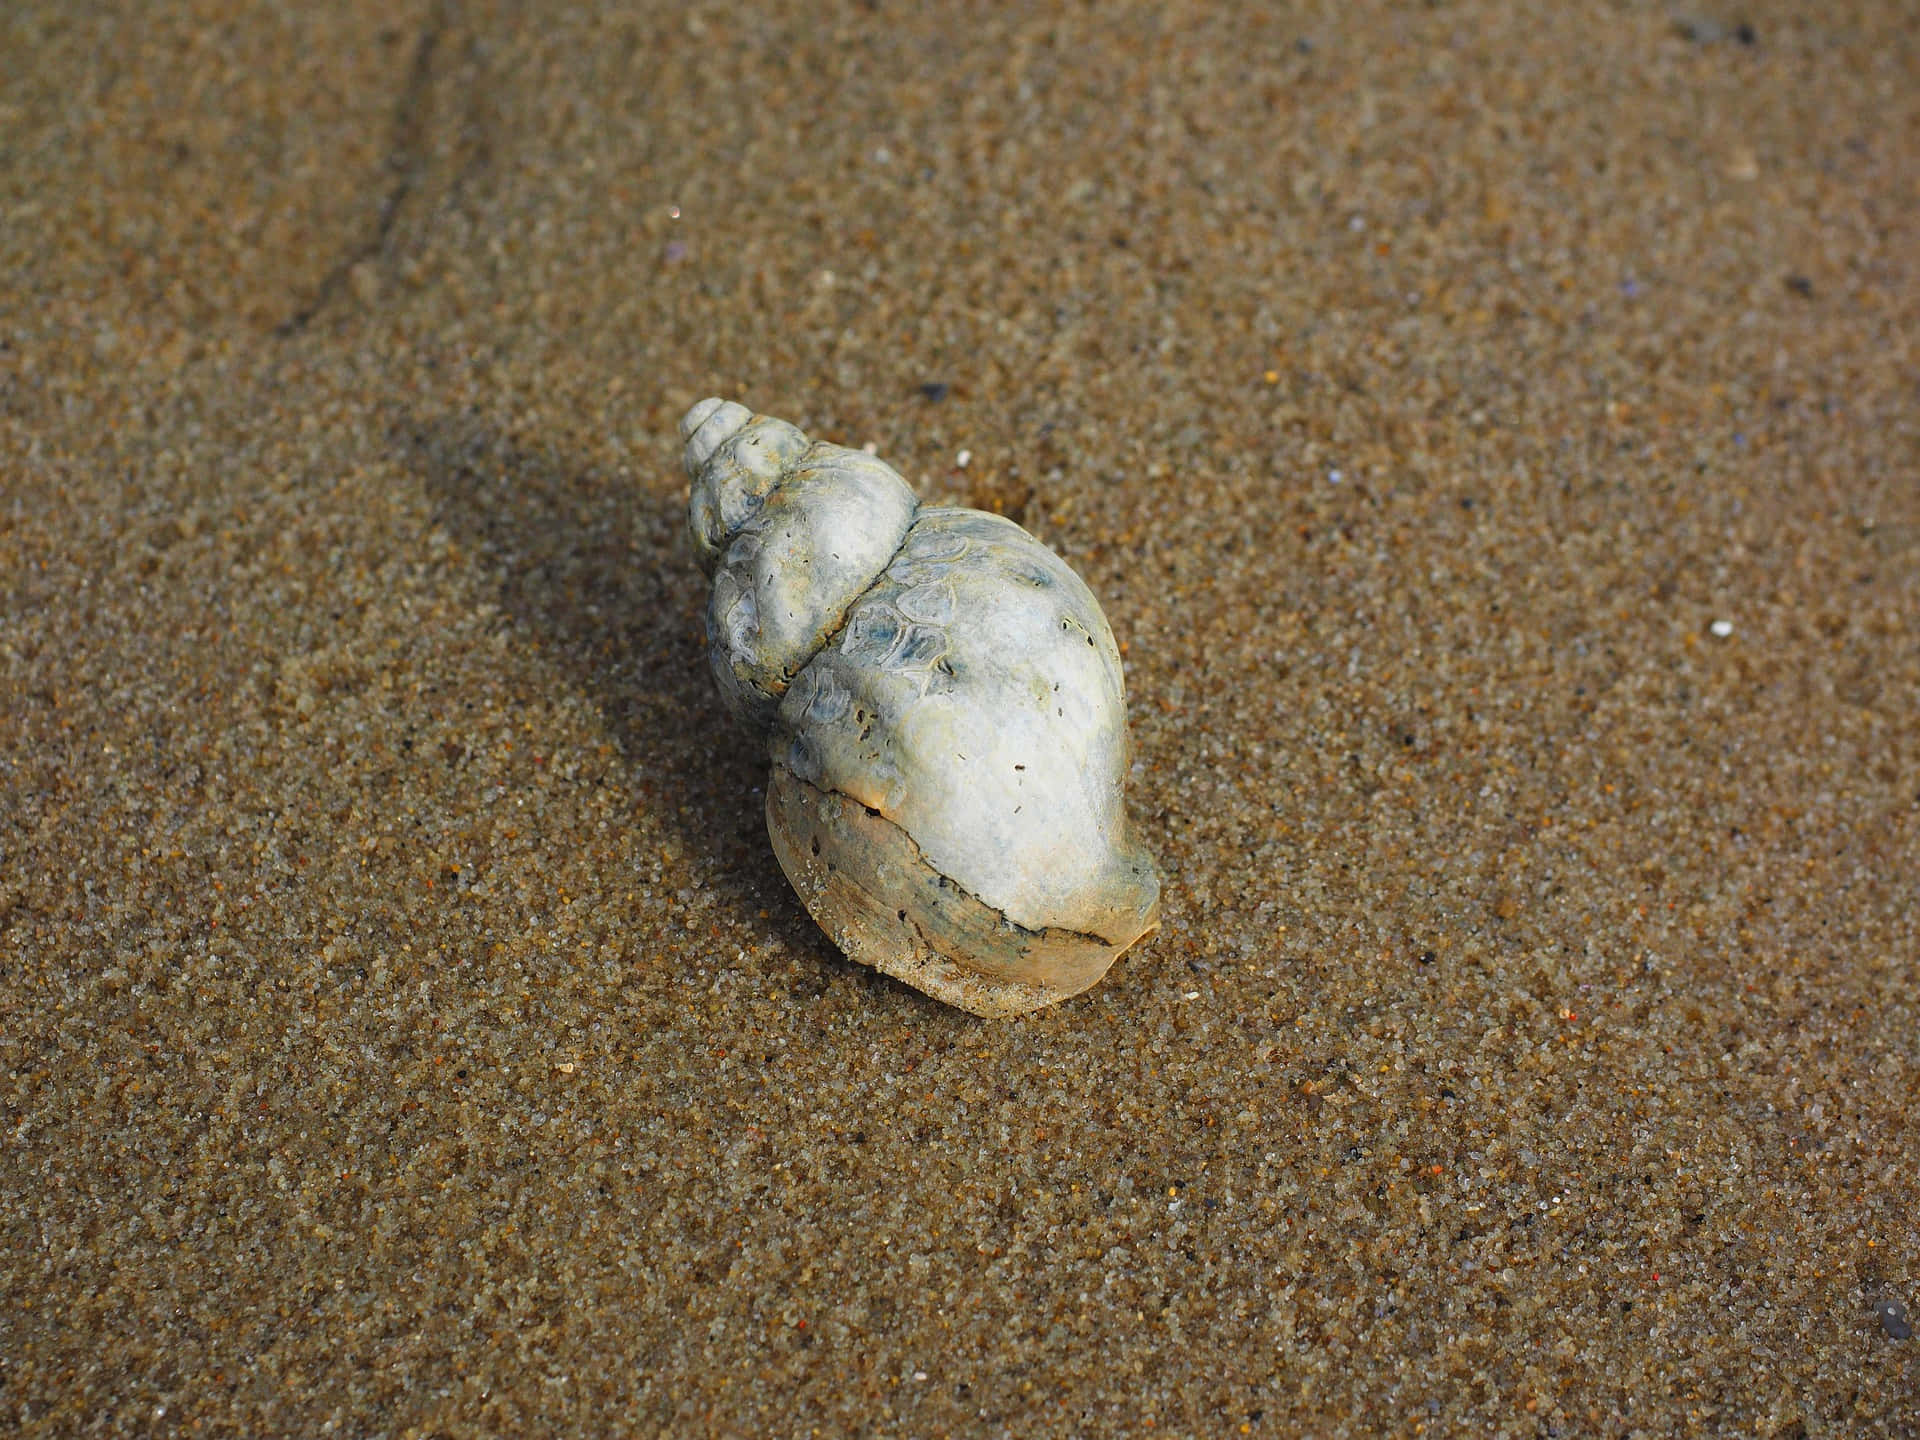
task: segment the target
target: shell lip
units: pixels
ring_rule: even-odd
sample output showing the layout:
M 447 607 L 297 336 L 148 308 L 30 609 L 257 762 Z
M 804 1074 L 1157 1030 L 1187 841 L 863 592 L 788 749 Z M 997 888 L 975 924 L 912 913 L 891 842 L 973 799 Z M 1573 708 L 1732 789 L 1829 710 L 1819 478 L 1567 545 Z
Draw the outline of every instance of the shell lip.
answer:
M 1012 1015 L 1052 1004 L 1093 987 L 1128 950 L 1159 928 L 1158 884 L 1152 885 L 1131 915 L 1114 914 L 1116 939 L 1080 928 L 1022 925 L 929 862 L 912 837 L 879 807 L 843 790 L 818 786 L 776 762 L 768 785 L 767 818 L 775 855 L 808 909 L 845 954 L 977 1015 Z

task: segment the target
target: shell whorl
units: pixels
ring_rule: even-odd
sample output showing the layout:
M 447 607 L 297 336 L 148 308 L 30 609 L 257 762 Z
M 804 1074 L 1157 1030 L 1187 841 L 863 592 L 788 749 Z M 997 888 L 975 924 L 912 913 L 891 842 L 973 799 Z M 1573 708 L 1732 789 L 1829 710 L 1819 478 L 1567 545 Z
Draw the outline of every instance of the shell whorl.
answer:
M 811 443 L 797 427 L 771 417 L 757 416 L 739 403 L 709 397 L 692 407 L 681 422 L 685 465 L 690 481 L 689 532 L 696 558 L 704 572 L 711 576 L 734 538 L 761 507 L 767 495 L 804 456 Z
M 721 696 L 735 718 L 763 736 L 770 733 L 782 698 L 794 679 L 841 624 L 851 604 L 884 572 L 903 542 L 918 506 L 912 491 L 892 468 L 868 453 L 812 442 L 797 427 L 718 398 L 699 402 L 680 423 L 691 486 L 688 528 L 697 559 L 714 581 L 707 616 L 710 659 Z

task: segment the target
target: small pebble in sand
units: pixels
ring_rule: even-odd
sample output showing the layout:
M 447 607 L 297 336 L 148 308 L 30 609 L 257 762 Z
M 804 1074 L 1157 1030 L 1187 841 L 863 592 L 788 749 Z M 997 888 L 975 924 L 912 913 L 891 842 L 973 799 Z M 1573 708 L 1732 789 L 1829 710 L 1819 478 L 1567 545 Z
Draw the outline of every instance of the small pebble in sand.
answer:
M 1889 1338 L 1896 1340 L 1905 1340 L 1911 1338 L 1913 1332 L 1903 1304 L 1897 1298 L 1885 1297 L 1876 1302 L 1874 1307 L 1882 1327 Z
M 1709 627 L 1711 634 L 1717 638 L 1725 639 L 1731 636 L 1734 627 L 1731 621 L 1723 618 L 1714 620 Z

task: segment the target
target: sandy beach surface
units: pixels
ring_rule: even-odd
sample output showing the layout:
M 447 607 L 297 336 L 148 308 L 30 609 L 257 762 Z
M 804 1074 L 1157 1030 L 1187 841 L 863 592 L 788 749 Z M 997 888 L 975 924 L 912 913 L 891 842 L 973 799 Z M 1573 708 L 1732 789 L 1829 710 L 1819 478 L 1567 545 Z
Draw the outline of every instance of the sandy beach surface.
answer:
M 46 1436 L 1896 1436 L 1920 1424 L 1920 27 L 1904 2 L 1685 9 L 1658 3 L 807 5 L 391 0 L 279 6 L 15 0 L 0 11 L 0 1431 Z M 1087 995 L 1021 1020 L 981 1022 L 842 959 L 791 894 L 764 835 L 764 756 L 727 723 L 708 677 L 674 423 L 716 393 L 890 458 L 921 494 L 1014 516 L 1087 578 L 1124 646 L 1137 765 L 1129 793 L 1165 877 L 1164 927 Z

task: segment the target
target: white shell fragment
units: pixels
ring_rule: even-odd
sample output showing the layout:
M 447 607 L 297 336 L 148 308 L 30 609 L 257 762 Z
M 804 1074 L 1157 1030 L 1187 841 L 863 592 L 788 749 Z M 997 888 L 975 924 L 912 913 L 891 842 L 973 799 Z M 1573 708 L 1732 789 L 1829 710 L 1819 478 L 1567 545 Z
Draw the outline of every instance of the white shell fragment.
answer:
M 767 741 L 772 766 L 766 810 L 775 855 L 809 911 L 847 955 L 984 1017 L 1018 1014 L 1084 991 L 1158 922 L 1158 877 L 1123 805 L 1128 746 L 1119 652 L 1095 598 L 1064 561 L 1009 519 L 969 509 L 921 506 L 900 476 L 871 453 L 810 441 L 795 427 L 716 398 L 697 403 L 680 422 L 691 489 L 688 527 L 696 556 L 714 581 L 706 619 L 713 674 L 729 712 Z

